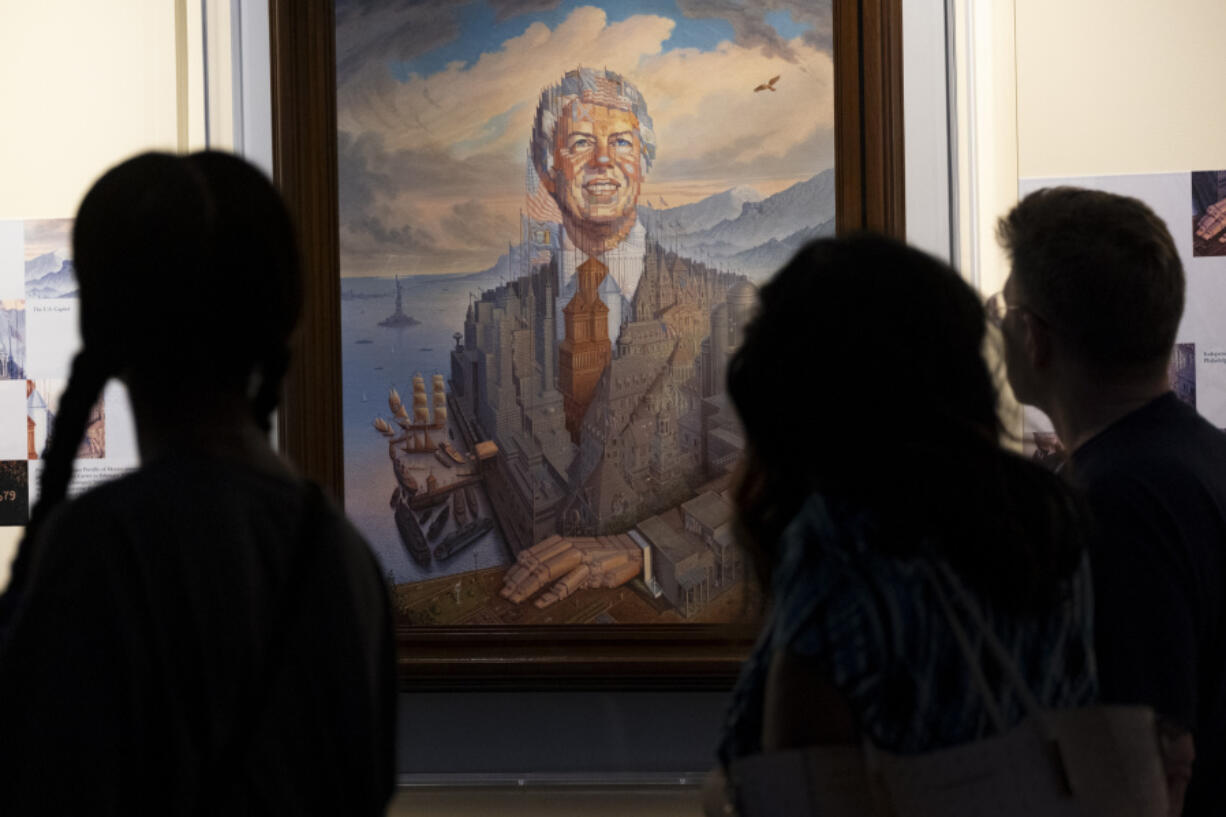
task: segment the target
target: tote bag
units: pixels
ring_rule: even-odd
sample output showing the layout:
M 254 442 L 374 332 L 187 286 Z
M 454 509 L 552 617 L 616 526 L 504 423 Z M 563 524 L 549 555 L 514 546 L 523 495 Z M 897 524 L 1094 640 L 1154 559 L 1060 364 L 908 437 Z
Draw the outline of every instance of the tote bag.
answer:
M 953 630 L 996 732 L 993 736 L 918 755 L 899 755 L 881 750 L 866 741 L 860 746 L 826 746 L 760 754 L 737 759 L 728 769 L 731 806 L 744 817 L 823 815 L 832 817 L 1166 817 L 1168 802 L 1153 710 L 1137 706 L 1096 706 L 1059 710 L 1042 709 L 1008 653 L 949 567 L 939 562 L 940 575 L 928 570 L 944 615 Z M 994 660 L 1022 702 L 1028 716 L 1020 723 L 1008 729 L 997 699 L 986 681 L 979 657 L 945 592 L 945 585 L 952 591 Z

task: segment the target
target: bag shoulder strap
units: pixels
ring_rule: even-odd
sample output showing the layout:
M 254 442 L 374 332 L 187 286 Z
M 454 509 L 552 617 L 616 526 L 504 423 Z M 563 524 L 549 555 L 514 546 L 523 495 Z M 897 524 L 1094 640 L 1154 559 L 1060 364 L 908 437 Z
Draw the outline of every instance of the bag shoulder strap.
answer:
M 998 733 L 1003 733 L 1007 728 L 1007 723 L 995 695 L 987 681 L 977 651 L 972 647 L 969 637 L 959 621 L 939 583 L 929 567 L 925 564 L 924 569 L 929 580 L 933 585 L 943 614 L 953 633 L 970 671 L 974 685 L 979 693 L 987 713 Z
M 923 568 L 936 593 L 938 601 L 972 673 L 972 678 L 983 699 L 990 717 L 1000 733 L 1007 728 L 999 702 L 987 682 L 979 654 L 971 645 L 970 638 L 960 622 L 943 588 L 943 584 L 947 584 L 970 619 L 980 637 L 1002 672 L 1005 679 L 1014 689 L 1029 716 L 1041 722 L 1042 707 L 1018 669 L 1012 657 L 988 624 L 981 610 L 945 561 L 936 559 L 936 571 L 925 561 Z

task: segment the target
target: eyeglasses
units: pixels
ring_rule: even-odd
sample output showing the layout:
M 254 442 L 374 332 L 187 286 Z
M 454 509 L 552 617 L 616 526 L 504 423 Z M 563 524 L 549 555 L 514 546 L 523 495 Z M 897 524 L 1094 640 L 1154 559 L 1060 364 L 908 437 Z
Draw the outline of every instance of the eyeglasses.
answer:
M 1003 291 L 998 291 L 987 299 L 984 305 L 985 315 L 989 323 L 999 329 L 1003 328 L 1003 323 L 1009 312 L 1025 307 L 1019 306 L 1010 306 L 1007 302 Z
M 1026 304 L 1008 305 L 1003 290 L 989 297 L 984 305 L 985 315 L 989 323 L 998 329 L 1002 329 L 1004 321 L 1008 314 L 1014 311 L 1023 310 L 1049 326 L 1054 326 L 1048 319 Z

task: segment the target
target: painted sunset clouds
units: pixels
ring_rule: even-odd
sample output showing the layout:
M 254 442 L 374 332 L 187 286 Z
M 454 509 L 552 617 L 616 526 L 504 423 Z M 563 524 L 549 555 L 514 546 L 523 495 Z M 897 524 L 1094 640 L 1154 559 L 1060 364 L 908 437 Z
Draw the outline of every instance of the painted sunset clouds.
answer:
M 340 203 L 345 274 L 370 274 L 407 258 L 417 268 L 450 273 L 487 268 L 518 234 L 518 211 L 523 202 L 528 139 L 538 94 L 567 70 L 582 65 L 616 70 L 638 86 L 648 103 L 660 147 L 643 192 L 648 196 L 693 187 L 718 192 L 710 185 L 801 179 L 833 164 L 833 92 L 827 2 L 711 2 L 704 0 L 634 0 L 602 7 L 573 3 L 464 3 L 338 4 L 338 143 L 341 174 Z M 779 74 L 778 91 L 754 93 L 752 88 Z

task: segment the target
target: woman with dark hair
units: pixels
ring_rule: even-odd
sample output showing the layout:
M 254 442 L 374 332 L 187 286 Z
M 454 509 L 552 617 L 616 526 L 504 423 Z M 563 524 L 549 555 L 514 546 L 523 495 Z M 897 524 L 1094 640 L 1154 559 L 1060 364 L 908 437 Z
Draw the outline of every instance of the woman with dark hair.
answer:
M 1056 476 L 1002 448 L 994 385 L 984 358 L 985 318 L 979 298 L 952 270 L 925 254 L 884 238 L 866 236 L 811 242 L 760 291 L 760 306 L 729 366 L 728 392 L 743 422 L 747 443 L 736 494 L 740 535 L 771 607 L 766 628 L 737 685 L 720 750 L 724 767 L 748 755 L 818 745 L 851 744 L 862 738 L 893 753 L 920 753 L 989 736 L 997 727 L 943 609 L 934 575 L 943 564 L 980 609 L 1041 705 L 1066 708 L 1090 702 L 1096 695 L 1088 575 L 1077 505 Z M 985 659 L 983 669 L 1008 727 L 1027 715 L 1023 699 L 1003 681 L 1001 669 Z
M 83 345 L 76 357 L 44 463 L 38 499 L 0 606 L 0 800 L 4 814 L 382 814 L 391 793 L 394 769 L 394 663 L 386 590 L 368 546 L 317 488 L 294 473 L 269 445 L 269 422 L 289 359 L 289 339 L 301 309 L 301 288 L 292 222 L 277 192 L 260 172 L 235 156 L 205 152 L 182 157 L 149 153 L 122 163 L 97 181 L 81 204 L 73 232 Z M 130 394 L 142 464 L 137 471 L 67 501 L 74 459 L 89 413 L 110 378 L 120 378 Z

